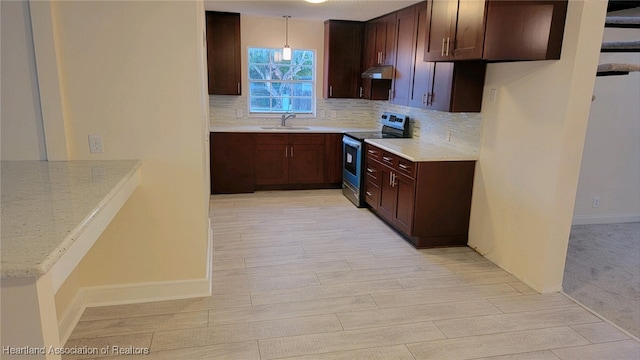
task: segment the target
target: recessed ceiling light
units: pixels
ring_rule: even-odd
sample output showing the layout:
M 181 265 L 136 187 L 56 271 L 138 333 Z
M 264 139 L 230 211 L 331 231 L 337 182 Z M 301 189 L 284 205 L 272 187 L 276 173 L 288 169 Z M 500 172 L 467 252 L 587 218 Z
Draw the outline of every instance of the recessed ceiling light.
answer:
M 305 0 L 306 2 L 313 3 L 322 3 L 326 1 L 327 0 Z

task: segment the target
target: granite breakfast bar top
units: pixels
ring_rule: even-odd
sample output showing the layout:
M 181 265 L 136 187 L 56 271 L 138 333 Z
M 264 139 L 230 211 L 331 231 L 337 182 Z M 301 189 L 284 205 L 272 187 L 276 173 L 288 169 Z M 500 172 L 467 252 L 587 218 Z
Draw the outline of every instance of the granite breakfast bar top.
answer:
M 76 258 L 84 249 L 85 253 L 92 244 L 76 244 L 95 224 L 106 221 L 94 237 L 98 236 L 115 214 L 130 195 L 139 182 L 139 169 L 142 163 L 138 160 L 118 160 L 114 161 L 2 161 L 1 174 L 1 266 L 2 278 L 37 277 L 49 272 L 71 248 Z M 56 285 L 60 286 L 66 277 L 64 273 L 59 275 Z
M 366 139 L 365 142 L 373 145 L 414 162 L 437 161 L 475 161 L 479 159 L 478 153 L 474 151 L 466 150 L 455 145 L 444 142 L 439 142 L 417 141 L 409 137 L 408 139 Z

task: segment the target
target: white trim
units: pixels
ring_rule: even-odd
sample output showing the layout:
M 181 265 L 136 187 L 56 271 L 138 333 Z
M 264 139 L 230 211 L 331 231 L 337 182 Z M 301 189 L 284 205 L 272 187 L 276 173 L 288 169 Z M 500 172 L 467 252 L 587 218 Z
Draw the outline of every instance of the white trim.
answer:
M 81 288 L 76 294 L 72 301 L 58 321 L 58 327 L 60 339 L 60 344 L 65 345 L 70 336 L 80 319 L 83 313 L 87 306 L 84 298 L 84 294 Z
M 114 194 L 112 199 L 102 200 L 107 202 L 91 216 L 94 218 L 89 222 L 84 230 L 56 263 L 52 267 L 49 271 L 52 283 L 53 291 L 57 292 L 71 273 L 76 267 L 91 248 L 111 221 L 116 215 L 134 191 L 140 182 L 140 168 L 138 167 L 133 175 L 123 183 L 119 189 L 114 189 Z
M 61 344 L 66 342 L 79 321 L 84 311 L 87 307 L 103 306 L 150 302 L 191 298 L 206 297 L 211 295 L 210 274 L 206 278 L 193 280 L 171 281 L 154 282 L 119 285 L 95 286 L 81 288 L 58 322 Z
M 608 214 L 604 215 L 574 215 L 572 222 L 572 225 L 579 225 L 602 224 L 625 223 L 630 222 L 640 222 L 640 214 Z
M 600 314 L 594 310 L 588 307 L 577 300 L 573 297 L 561 290 L 560 293 L 569 299 L 577 304 L 584 309 L 602 320 L 618 330 L 634 340 L 640 342 L 640 339 L 626 330 L 617 325 Z
M 84 294 L 85 301 L 87 307 L 116 305 L 159 301 L 211 296 L 209 275 L 206 278 L 194 280 L 168 281 L 152 282 L 131 284 L 98 286 L 85 287 L 81 290 Z

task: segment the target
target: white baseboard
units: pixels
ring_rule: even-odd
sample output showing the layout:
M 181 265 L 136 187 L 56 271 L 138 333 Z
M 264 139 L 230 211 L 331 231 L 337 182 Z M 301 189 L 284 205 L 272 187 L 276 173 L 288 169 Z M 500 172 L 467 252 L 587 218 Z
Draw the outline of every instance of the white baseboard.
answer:
M 605 215 L 574 215 L 572 222 L 572 225 L 580 225 L 603 224 L 623 223 L 632 222 L 640 222 L 640 214 L 609 214 Z
M 60 339 L 60 344 L 64 346 L 80 319 L 83 313 L 87 306 L 84 299 L 84 294 L 81 288 L 76 294 L 71 303 L 67 308 L 64 313 L 58 321 L 58 327 Z
M 79 321 L 84 311 L 88 307 L 116 305 L 192 298 L 212 296 L 211 282 L 212 246 L 212 231 L 209 232 L 207 255 L 207 273 L 205 278 L 201 279 L 174 281 L 167 281 L 114 285 L 81 287 L 76 295 L 59 320 L 58 325 L 61 344 L 65 344 Z

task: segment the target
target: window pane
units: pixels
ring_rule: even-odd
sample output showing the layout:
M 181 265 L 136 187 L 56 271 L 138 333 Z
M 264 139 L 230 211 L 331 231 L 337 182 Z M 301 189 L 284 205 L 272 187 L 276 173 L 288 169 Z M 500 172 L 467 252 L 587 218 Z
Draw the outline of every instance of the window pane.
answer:
M 267 96 L 271 95 L 270 90 L 270 83 L 266 82 L 250 82 L 249 87 L 250 85 L 250 96 Z
M 313 94 L 313 84 L 311 83 L 294 83 L 293 86 L 293 93 L 291 93 L 295 96 L 302 96 L 311 97 Z
M 270 59 L 271 59 L 270 53 L 271 53 L 269 49 L 254 48 L 249 50 L 249 63 L 260 64 L 266 64 L 270 63 Z
M 311 98 L 295 98 L 293 99 L 292 108 L 291 112 L 307 113 L 311 113 L 312 111 L 312 105 L 313 103 Z
M 293 73 L 293 80 L 303 80 L 312 81 L 313 79 L 313 68 L 309 66 L 299 66 L 295 68 L 295 73 Z
M 251 98 L 250 107 L 250 111 L 253 112 L 269 112 L 271 111 L 270 102 L 270 98 L 268 97 L 253 97 Z
M 282 49 L 272 49 L 250 48 L 249 53 L 249 109 L 253 113 L 281 113 L 287 111 L 293 111 L 307 113 L 311 113 L 313 109 L 315 92 L 314 59 L 315 53 L 311 50 L 293 50 L 291 61 L 282 61 Z
M 267 64 L 253 64 L 249 66 L 249 79 L 252 80 L 261 80 L 268 79 L 270 75 L 271 70 L 269 65 Z

